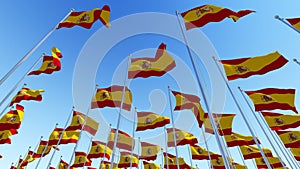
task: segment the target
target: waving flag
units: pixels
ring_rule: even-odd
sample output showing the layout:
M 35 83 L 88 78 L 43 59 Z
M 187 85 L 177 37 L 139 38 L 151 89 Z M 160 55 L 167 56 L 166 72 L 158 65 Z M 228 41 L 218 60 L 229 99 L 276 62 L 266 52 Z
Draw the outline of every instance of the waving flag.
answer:
M 95 120 L 94 119 L 87 116 L 86 118 L 85 117 L 86 115 L 83 114 L 77 111 L 73 111 L 73 115 L 71 123 L 66 129 L 66 131 L 79 130 L 81 130 L 83 128 L 83 130 L 88 132 L 89 133 L 94 136 L 96 133 L 98 129 L 99 123 Z M 84 125 L 84 128 L 83 126 Z
M 154 163 L 146 162 L 148 161 L 143 161 L 144 169 L 160 169 L 160 166 Z
M 251 145 L 256 144 L 253 137 L 251 136 L 246 136 L 241 134 L 235 133 L 234 132 L 230 135 L 225 135 L 224 137 L 226 141 L 228 147 L 241 146 Z M 258 142 L 260 143 L 258 139 L 257 137 Z
M 23 120 L 24 112 L 24 107 L 18 104 L 16 104 L 16 110 L 11 110 L 4 115 L 0 120 L 0 131 L 8 130 L 13 129 L 19 129 L 22 121 Z
M 231 10 L 230 9 L 208 4 L 208 5 L 199 6 L 182 13 L 181 14 L 185 22 L 185 26 L 187 30 L 194 28 L 201 27 L 211 22 L 219 22 L 226 18 L 231 18 L 235 22 L 240 18 L 253 12 L 255 11 L 250 10 L 243 10 L 236 12 L 235 12 Z
M 121 154 L 118 166 L 118 168 L 125 168 L 130 167 L 130 160 L 132 161 L 131 164 L 132 162 L 132 167 L 134 167 L 138 168 L 139 160 L 135 154 L 131 155 L 131 153 L 129 152 L 120 152 L 120 156 Z
M 157 158 L 157 154 L 160 152 L 161 148 L 160 146 L 152 144 L 145 142 L 141 142 L 141 156 L 140 154 L 139 159 L 150 160 L 155 160 Z
M 21 167 L 26 167 L 28 164 L 29 163 L 34 161 L 36 159 L 34 158 L 33 157 L 34 152 L 33 151 L 29 151 L 26 156 L 21 165 Z
M 101 88 L 97 89 L 97 91 L 92 101 L 92 103 L 91 108 L 93 109 L 97 108 L 112 107 L 120 107 L 121 105 L 123 88 L 125 87 L 121 86 L 113 85 L 113 86 L 106 88 Z M 123 109 L 129 111 L 130 111 L 132 102 L 132 94 L 130 90 L 126 87 L 125 90 L 123 104 Z
M 280 53 L 276 51 L 277 52 L 270 53 L 266 55 L 262 56 L 257 56 L 249 58 L 244 58 L 229 60 L 221 60 L 222 65 L 223 64 L 226 75 L 228 79 L 229 80 L 233 80 L 241 78 L 247 78 L 253 75 L 262 75 L 272 71 L 280 68 L 286 64 L 289 61 L 283 57 Z
M 245 91 L 245 92 L 250 98 L 254 104 L 255 108 L 255 111 L 270 110 L 278 109 L 285 110 L 291 110 L 295 112 L 296 113 L 298 113 L 294 104 L 295 96 L 295 89 L 286 89 L 270 88 L 266 88 L 264 89 L 253 91 Z
M 220 156 L 220 157 L 216 159 L 212 159 L 211 165 L 212 165 L 214 169 L 225 169 L 226 168 L 224 164 L 224 162 L 222 156 Z M 233 165 L 234 164 L 233 159 L 229 159 L 229 163 L 230 161 Z
M 270 164 L 273 168 L 278 168 L 283 167 L 280 161 L 277 157 L 267 157 L 267 159 Z M 259 169 L 268 168 L 263 158 L 255 158 L 255 162 L 258 168 Z
M 290 148 L 290 150 L 297 161 L 300 161 L 300 148 Z
M 79 138 L 80 132 L 78 131 L 62 131 L 65 129 L 61 128 L 55 128 L 51 134 L 49 138 L 48 145 L 49 146 L 50 144 L 50 146 L 58 144 L 58 142 L 60 138 L 61 137 L 59 144 L 66 144 L 73 143 L 77 143 L 77 142 Z M 62 138 L 61 136 L 62 135 Z
M 208 151 L 205 149 L 197 145 L 190 145 L 191 155 L 192 153 L 192 159 L 201 160 L 209 160 L 209 154 L 212 160 L 213 159 L 218 159 L 221 155 L 211 152 L 210 151 L 208 156 Z
M 240 146 L 240 149 L 242 153 L 245 160 L 247 159 L 260 158 L 262 157 L 260 150 L 257 147 L 253 146 Z M 271 150 L 266 148 L 261 149 L 263 150 L 264 154 L 268 157 L 273 157 Z
M 196 137 L 192 134 L 182 130 L 178 129 L 175 128 L 175 134 L 177 146 L 182 145 L 187 145 L 185 144 L 193 145 L 197 143 L 198 143 L 198 141 Z M 174 147 L 175 145 L 173 130 L 173 128 L 167 128 L 168 138 L 168 147 Z
M 117 147 L 121 149 L 125 149 L 126 150 L 131 151 L 135 142 L 134 142 L 132 137 L 128 134 L 124 132 L 119 130 L 118 132 L 118 136 Z M 108 148 L 109 146 L 112 150 L 114 143 L 114 139 L 116 134 L 116 130 L 114 129 L 112 129 L 108 139 Z
M 143 131 L 149 129 L 154 129 L 160 127 L 162 127 L 170 123 L 170 119 L 166 116 L 160 116 L 154 113 L 150 112 L 139 112 L 137 113 L 138 119 L 136 131 Z
M 76 167 L 74 168 L 78 167 L 91 166 L 91 160 L 87 158 L 87 154 L 84 152 L 75 152 L 75 159 L 73 165 L 70 167 Z
M 11 101 L 10 105 L 11 107 L 14 103 L 18 103 L 22 101 L 23 100 L 29 100 L 42 101 L 42 97 L 41 93 L 45 91 L 41 89 L 35 90 L 29 88 L 23 87 Z
M 139 77 L 146 78 L 150 77 L 151 76 L 161 76 L 176 67 L 175 61 L 174 60 L 171 56 L 166 50 L 166 44 L 162 43 L 161 43 L 157 50 L 155 57 L 156 58 L 135 58 L 131 59 L 131 63 L 128 70 L 128 78 L 131 79 Z
M 15 129 L 12 129 L 8 130 L 0 131 L 0 144 L 11 144 L 11 140 L 10 137 L 13 135 L 18 134 L 17 130 Z
M 70 28 L 76 25 L 89 29 L 92 27 L 93 23 L 97 21 L 99 19 L 106 27 L 110 27 L 110 22 L 109 24 L 110 18 L 110 8 L 108 5 L 104 5 L 102 9 L 96 8 L 93 9 L 93 10 L 78 12 L 72 12 L 66 20 L 60 23 L 59 24 L 57 28 L 58 29 L 63 28 L 61 27 Z
M 198 96 L 190 94 L 187 94 L 175 91 L 172 91 L 172 92 L 176 99 L 176 105 L 174 109 L 175 110 L 191 110 L 196 118 L 198 123 L 199 128 L 201 128 L 204 120 L 204 112 L 201 105 L 200 104 L 200 99 Z
M 224 135 L 231 135 L 232 131 L 232 122 L 236 114 L 219 114 L 213 113 L 215 124 L 217 127 L 219 134 L 219 135 L 223 136 Z M 205 131 L 209 133 L 214 134 L 213 128 L 207 113 L 205 113 L 205 118 L 206 120 L 204 121 Z
M 292 115 L 284 114 L 269 112 L 261 112 L 264 117 L 265 121 L 268 123 L 269 127 L 273 130 L 283 130 L 291 128 L 296 128 L 300 126 L 300 116 L 298 115 Z
M 163 153 L 164 155 L 164 168 L 174 169 L 178 169 L 177 168 L 176 156 L 175 156 L 171 154 Z M 178 156 L 179 167 L 182 169 L 194 169 L 187 164 L 186 163 L 183 158 L 179 157 Z M 167 168 L 167 164 L 166 160 L 168 160 L 168 166 Z
M 300 148 L 300 131 L 275 131 L 278 135 L 282 141 L 285 146 L 285 147 L 290 148 Z
M 104 143 L 97 141 L 92 141 L 92 146 L 89 153 L 87 157 L 90 159 L 93 158 L 103 158 L 104 156 L 104 151 L 105 153 L 105 158 L 107 158 L 109 160 L 112 153 L 112 150 L 108 147 L 105 146 L 105 143 Z
M 58 169 L 67 169 L 69 165 L 68 163 L 62 160 L 61 159 L 59 165 Z
M 52 148 L 55 148 L 53 147 L 55 146 L 51 146 L 49 145 L 48 147 L 48 141 L 41 140 L 37 149 L 35 153 L 33 154 L 33 158 L 36 158 L 34 159 L 44 157 L 49 154 Z M 55 149 L 59 150 L 60 149 L 56 148 Z M 42 155 L 43 153 L 43 157 Z
M 300 31 L 300 18 L 289 18 L 287 19 L 286 19 L 293 27 Z
M 110 167 L 110 162 L 106 161 L 101 161 L 99 169 L 109 169 Z M 114 163 L 113 164 L 113 169 L 119 169 L 118 166 L 118 164 Z

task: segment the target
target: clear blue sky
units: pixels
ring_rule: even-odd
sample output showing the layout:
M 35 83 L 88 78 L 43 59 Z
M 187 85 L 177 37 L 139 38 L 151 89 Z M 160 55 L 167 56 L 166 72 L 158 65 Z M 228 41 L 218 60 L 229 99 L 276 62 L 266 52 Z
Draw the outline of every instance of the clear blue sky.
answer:
M 254 76 L 247 79 L 236 80 L 229 83 L 236 95 L 241 98 L 236 86 L 240 86 L 246 90 L 252 90 L 269 87 L 288 88 L 296 88 L 296 106 L 299 110 L 299 103 L 298 90 L 300 83 L 297 77 L 300 67 L 293 62 L 292 58 L 299 58 L 300 53 L 299 48 L 296 44 L 300 44 L 300 35 L 280 22 L 274 19 L 274 15 L 278 14 L 282 17 L 299 17 L 299 2 L 295 0 L 289 0 L 282 2 L 276 2 L 269 0 L 263 1 L 240 2 L 208 0 L 202 1 L 168 1 L 164 2 L 156 0 L 149 1 L 141 0 L 122 1 L 110 0 L 97 1 L 93 0 L 81 1 L 32 1 L 1 1 L 0 9 L 2 13 L 2 18 L 0 30 L 0 45 L 1 55 L 0 78 L 22 57 L 51 29 L 73 8 L 77 11 L 89 10 L 96 7 L 100 8 L 107 3 L 110 7 L 112 28 L 117 20 L 128 15 L 145 12 L 156 12 L 174 15 L 175 10 L 185 11 L 194 7 L 206 4 L 212 4 L 229 8 L 235 11 L 246 9 L 258 11 L 245 17 L 234 23 L 231 19 L 226 19 L 219 23 L 211 23 L 200 29 L 214 47 L 219 58 L 226 59 L 263 55 L 277 50 L 290 61 L 282 68 L 263 76 Z M 90 30 L 76 26 L 70 29 L 62 29 L 55 31 L 7 81 L 0 88 L 0 99 L 2 99 L 25 72 L 43 52 L 50 54 L 52 46 L 58 47 L 63 54 L 62 63 L 62 70 L 51 75 L 44 75 L 27 77 L 24 82 L 34 89 L 40 88 L 45 90 L 42 102 L 22 102 L 25 108 L 24 119 L 18 135 L 12 136 L 12 145 L 0 145 L 0 153 L 3 157 L 0 161 L 0 168 L 8 168 L 12 162 L 16 162 L 20 154 L 24 155 L 29 145 L 34 148 L 39 141 L 40 135 L 47 139 L 57 122 L 60 127 L 64 126 L 73 104 L 77 110 L 86 113 L 89 95 L 93 92 L 91 88 L 81 88 L 82 92 L 77 93 L 76 83 L 86 83 L 72 80 L 78 76 L 86 76 L 74 73 L 82 57 L 86 42 L 101 29 L 110 33 L 100 22 L 96 22 Z M 93 83 L 97 83 L 101 87 L 106 87 L 115 82 L 121 86 L 123 79 L 118 79 L 124 72 L 126 56 L 132 53 L 132 57 L 151 57 L 161 42 L 167 43 L 167 49 L 177 60 L 181 60 L 184 64 L 179 66 L 186 66 L 191 68 L 184 45 L 171 37 L 147 33 L 134 36 L 120 41 L 109 49 L 97 70 L 96 77 Z M 170 75 L 166 75 L 160 78 L 137 79 L 129 83 L 134 95 L 133 104 L 141 111 L 152 111 L 169 116 L 170 112 L 166 87 L 170 85 L 172 89 L 179 90 L 176 79 Z M 118 109 L 105 108 L 105 109 L 91 111 L 91 115 L 99 120 L 100 124 L 98 133 L 95 139 L 104 141 L 107 134 L 107 124 L 111 123 L 115 128 Z M 244 125 L 240 114 L 227 93 L 224 112 L 238 114 L 233 123 L 233 131 L 247 135 L 251 135 Z M 193 124 L 187 127 L 184 123 L 189 124 L 187 119 L 191 117 L 188 111 L 174 113 L 179 128 L 185 129 L 198 137 L 200 143 L 200 130 Z M 61 151 L 54 157 L 53 164 L 56 165 L 61 154 L 65 161 L 69 161 L 74 145 L 60 145 Z M 201 80 L 205 81 L 207 91 L 212 91 L 208 72 L 198 59 L 199 70 L 203 70 Z M 125 112 L 121 125 L 121 129 L 131 134 L 132 123 L 124 117 L 132 118 L 131 114 Z M 149 140 L 163 131 L 162 128 L 148 132 L 138 133 L 137 136 Z M 88 137 L 84 134 L 77 151 L 87 151 L 88 143 Z M 259 128 L 255 127 L 257 133 L 262 142 L 263 147 L 271 148 L 269 144 Z M 187 92 L 200 94 L 197 88 L 187 80 L 184 84 L 192 87 Z M 210 150 L 219 152 L 213 137 L 209 142 Z M 179 149 L 182 157 L 188 162 L 186 146 Z M 236 155 L 236 147 L 230 150 L 235 161 L 241 163 L 240 157 Z M 247 106 L 241 101 L 245 112 L 249 112 L 250 122 L 254 120 Z M 193 161 L 201 168 L 207 168 L 207 162 Z M 48 164 L 49 156 L 41 161 L 40 169 Z M 101 53 L 106 43 L 99 44 L 99 50 L 94 53 Z M 34 168 L 36 162 L 28 164 L 28 169 Z M 123 23 L 126 29 L 135 23 Z M 103 36 L 108 43 L 114 37 Z M 99 160 L 94 160 L 94 167 L 98 167 Z M 172 31 L 178 31 L 179 27 L 171 27 Z M 225 84 L 220 80 L 220 89 Z M 183 113 L 189 114 L 185 116 L 181 122 Z M 157 163 L 162 163 L 159 155 Z M 277 111 L 290 114 L 290 111 Z M 248 166 L 252 167 L 252 163 L 247 161 Z M 199 42 L 199 48 L 204 45 Z M 253 127 L 258 125 L 253 122 Z M 78 98 L 81 94 L 84 98 Z M 1 112 L 5 106 L 1 106 Z M 203 141 L 199 145 L 204 146 Z M 87 64 L 86 68 L 92 66 Z M 176 75 L 176 70 L 172 73 Z M 111 77 L 115 74 L 115 79 Z

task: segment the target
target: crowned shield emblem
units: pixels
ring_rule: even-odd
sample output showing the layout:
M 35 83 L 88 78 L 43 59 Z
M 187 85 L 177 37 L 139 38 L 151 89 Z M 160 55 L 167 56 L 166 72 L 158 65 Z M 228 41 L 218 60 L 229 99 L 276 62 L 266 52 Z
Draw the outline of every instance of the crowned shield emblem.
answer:
M 180 136 L 180 134 L 178 133 L 175 134 L 176 139 L 178 139 Z
M 199 154 L 203 154 L 203 150 L 200 148 L 198 148 L 197 151 Z
M 236 66 L 235 69 L 236 72 L 239 73 L 243 73 L 248 71 L 249 69 L 247 67 L 243 66 Z
M 151 64 L 149 61 L 145 61 L 141 64 L 141 68 L 145 70 L 149 69 L 149 67 L 150 69 L 152 65 Z
M 84 14 L 82 17 L 77 20 L 77 23 L 83 22 L 87 22 L 90 21 L 90 16 L 88 14 Z
M 81 156 L 80 158 L 79 156 L 78 161 L 78 163 L 81 163 L 83 161 Z
M 52 62 L 48 63 L 47 66 L 48 68 L 52 68 L 55 67 L 54 63 Z
M 0 135 L 0 139 L 2 139 L 4 135 L 4 133 L 1 133 Z
M 298 139 L 298 138 L 295 134 L 291 133 L 290 135 L 289 133 L 289 141 L 293 142 L 294 141 Z
M 152 154 L 152 149 L 150 148 L 147 149 L 147 154 L 150 155 Z
M 96 153 L 100 152 L 100 146 L 97 146 L 95 150 L 95 152 L 98 152 Z
M 233 135 L 230 136 L 232 140 L 237 140 L 238 139 L 237 136 Z
M 249 147 L 248 146 L 247 151 L 248 153 L 252 153 L 253 151 L 253 149 Z
M 262 97 L 261 95 L 261 100 L 264 102 L 269 102 L 273 100 L 271 96 L 267 95 L 263 95 Z
M 106 99 L 110 98 L 110 95 L 108 91 L 103 91 L 101 97 L 100 95 L 101 99 Z
M 279 118 L 276 118 L 274 119 L 276 124 L 280 125 L 284 124 L 284 121 L 283 120 Z
M 145 120 L 145 124 L 151 124 L 152 122 L 153 121 L 149 118 L 146 118 Z
M 124 161 L 125 159 L 125 162 L 130 162 L 130 161 L 129 157 L 125 157 Z
M 14 116 L 8 118 L 7 117 L 6 122 L 8 122 L 12 123 L 16 121 L 16 117 Z
M 222 161 L 219 159 L 217 159 L 216 162 L 219 166 L 220 165 L 222 164 Z
M 196 10 L 196 15 L 199 17 L 201 17 L 201 15 L 209 12 L 213 12 L 215 10 L 211 7 L 207 7 L 207 6 L 203 8 L 201 8 Z

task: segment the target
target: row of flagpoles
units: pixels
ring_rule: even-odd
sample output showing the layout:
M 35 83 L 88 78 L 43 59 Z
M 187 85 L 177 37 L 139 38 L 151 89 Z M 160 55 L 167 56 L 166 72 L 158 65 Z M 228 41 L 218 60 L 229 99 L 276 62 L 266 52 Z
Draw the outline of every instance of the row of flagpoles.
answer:
M 112 98 L 113 106 L 111 102 L 106 102 L 106 99 L 110 97 L 110 93 L 103 93 L 102 98 L 97 98 L 98 88 L 95 95 L 96 103 L 96 108 L 109 107 L 120 107 L 119 112 L 118 121 L 113 140 L 112 152 L 117 152 L 120 123 L 120 116 L 122 110 L 129 106 L 126 98 L 128 93 L 127 82 L 128 78 L 135 78 L 139 77 L 146 78 L 152 76 L 160 76 L 173 69 L 176 65 L 173 59 L 166 51 L 166 44 L 161 44 L 153 61 L 143 62 L 148 59 L 132 59 L 128 56 L 128 77 L 125 77 L 124 84 L 122 88 L 120 103 L 116 103 Z M 9 71 L 0 81 L 0 85 L 4 83 L 14 72 L 56 29 L 64 27 L 68 28 L 77 25 L 81 26 L 85 28 L 90 28 L 95 21 L 99 19 L 105 25 L 109 27 L 109 8 L 106 4 L 102 9 L 94 9 L 90 11 L 78 12 L 71 12 L 56 26 Z M 229 168 L 235 167 L 235 163 L 231 160 L 231 156 L 222 136 L 229 135 L 233 133 L 225 134 L 220 124 L 221 120 L 212 113 L 208 103 L 207 95 L 199 79 L 194 59 L 188 46 L 188 41 L 179 17 L 179 12 L 176 13 L 189 56 L 204 103 L 204 107 L 207 111 L 206 117 L 209 121 L 217 142 L 221 154 L 217 157 L 223 157 L 217 163 L 222 163 L 222 167 Z M 210 22 L 218 22 L 229 16 L 236 22 L 239 18 L 254 12 L 250 10 L 235 12 L 228 9 L 211 5 L 204 5 L 185 12 L 181 14 L 185 22 L 185 26 L 186 30 L 198 27 L 201 27 Z M 286 62 L 282 56 L 278 53 L 273 53 L 261 57 L 270 58 L 269 62 L 262 63 L 262 68 L 253 71 L 250 64 L 244 63 L 252 59 L 257 59 L 258 57 L 244 59 L 230 63 L 230 61 L 222 61 L 228 80 L 233 80 L 239 78 L 246 78 L 253 75 L 267 73 L 284 65 Z M 260 125 L 266 136 L 268 131 L 278 147 L 291 167 L 300 168 L 299 164 L 285 147 L 297 148 L 293 145 L 300 143 L 296 134 L 291 131 L 287 131 L 275 130 L 277 135 L 271 131 L 261 112 L 259 114 L 263 122 L 261 122 L 244 95 L 244 90 L 239 89 L 245 101 L 251 110 L 256 120 Z M 52 154 L 47 168 L 51 168 L 51 162 L 59 145 L 77 142 L 80 138 L 83 130 L 87 130 L 86 125 L 89 118 L 88 115 L 89 110 L 84 114 L 78 115 L 81 119 L 78 126 L 69 130 L 67 124 L 74 115 L 73 110 L 64 128 L 57 128 L 56 124 L 54 131 L 49 138 L 55 136 L 55 132 L 60 133 L 57 138 L 56 142 L 49 144 L 49 140 L 46 147 L 51 146 L 54 150 Z M 218 64 L 219 61 L 213 58 L 234 101 L 256 145 L 267 168 L 271 169 L 273 164 L 262 148 L 252 127 L 227 80 Z M 48 64 L 41 67 L 37 72 L 32 70 L 40 60 L 41 56 L 37 61 L 4 98 L 1 102 L 1 106 L 19 86 L 27 75 L 43 73 L 51 74 L 58 67 L 57 62 L 60 62 L 59 57 L 55 57 L 59 50 L 53 47 L 51 61 L 47 62 L 49 57 L 44 56 L 43 64 Z M 41 100 L 41 94 L 42 90 L 33 90 L 29 88 L 23 87 L 5 108 L 1 114 L 2 115 L 7 108 L 23 100 Z M 166 153 L 165 154 L 167 160 L 169 156 L 176 159 L 175 166 L 179 169 L 182 162 L 177 150 L 178 142 L 177 144 L 176 131 L 173 115 L 173 107 L 170 94 L 172 92 L 170 88 L 168 89 L 171 117 L 173 138 L 176 156 Z M 252 91 L 253 98 L 246 92 L 255 105 L 255 111 L 269 110 L 256 104 L 256 95 L 262 96 L 265 102 L 273 102 L 272 93 L 268 93 L 270 90 L 275 92 L 280 90 L 269 89 L 267 94 Z M 191 102 L 191 107 L 179 109 L 190 109 L 194 112 L 198 110 L 195 114 L 198 122 L 205 123 L 204 114 L 200 102 Z M 268 105 L 268 108 L 290 110 L 297 112 L 292 102 L 283 103 L 272 105 Z M 16 168 L 26 167 L 30 161 L 28 155 L 34 156 L 35 152 L 31 151 L 29 147 L 25 160 L 24 158 Z M 290 23 L 279 17 L 275 17 L 298 32 L 297 23 L 295 19 L 286 20 Z M 162 67 L 154 74 L 149 73 L 154 62 L 165 62 L 166 67 Z M 80 155 L 85 154 L 83 158 L 86 158 L 86 153 L 76 152 L 77 145 L 76 143 L 69 163 L 80 159 Z M 133 147 L 134 139 L 132 139 L 131 153 L 128 157 L 130 162 L 130 168 L 135 167 L 133 161 Z M 64 135 L 68 132 L 75 132 L 75 139 L 64 140 Z M 213 168 L 217 168 L 212 165 L 214 158 L 212 158 L 205 139 L 206 147 L 210 164 Z M 286 168 L 275 147 L 271 144 L 278 158 L 282 167 Z M 113 168 L 115 153 L 112 153 L 110 168 Z M 291 136 L 288 140 L 292 140 L 292 144 L 287 144 L 284 135 Z M 10 128 L 8 135 L 17 134 L 12 129 L 16 130 L 19 126 L 16 128 Z M 288 91 L 288 93 L 279 93 L 280 94 L 286 94 L 294 96 L 295 93 Z M 83 166 L 90 164 L 87 159 L 83 162 Z M 135 64 L 140 65 L 143 60 L 141 68 L 136 69 Z M 47 148 L 42 150 L 40 161 Z M 94 98 L 91 99 L 92 104 L 91 108 L 93 108 Z M 281 106 L 288 103 L 288 108 Z M 230 76 L 235 70 L 237 73 Z M 267 130 L 263 127 L 263 123 L 266 126 Z M 18 108 L 16 104 L 17 111 L 21 111 Z M 38 161 L 36 168 L 40 165 Z M 94 18 L 92 21 L 87 18 Z M 234 67 L 234 71 L 229 68 Z M 80 129 L 80 133 L 75 131 Z M 276 138 L 278 134 L 280 139 Z M 61 141 L 67 141 L 62 144 Z M 20 119 L 19 125 L 22 123 Z M 203 125 L 199 124 L 199 128 Z M 134 129 L 132 136 L 134 137 Z M 70 164 L 67 168 L 71 168 Z M 282 141 L 285 146 L 282 146 Z M 167 164 L 170 161 L 166 160 Z M 188 143 L 193 145 L 195 143 Z

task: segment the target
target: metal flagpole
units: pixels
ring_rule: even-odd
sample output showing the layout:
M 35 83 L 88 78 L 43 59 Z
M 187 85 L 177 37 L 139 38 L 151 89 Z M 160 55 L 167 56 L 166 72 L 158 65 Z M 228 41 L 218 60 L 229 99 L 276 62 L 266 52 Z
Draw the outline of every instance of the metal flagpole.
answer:
M 279 20 L 291 28 L 295 31 L 299 33 L 300 33 L 300 31 L 293 26 L 289 24 L 289 23 L 284 20 L 284 18 L 280 18 L 277 14 L 275 17 L 275 19 L 278 19 Z
M 17 166 L 17 169 L 21 169 L 20 168 L 22 165 L 24 161 L 25 160 L 27 159 L 23 159 L 19 166 Z M 24 157 L 26 158 L 31 148 L 31 146 L 29 146 L 28 150 Z
M 184 33 L 181 22 L 180 23 L 179 14 L 177 10 L 176 13 L 176 14 L 180 27 L 185 43 L 188 53 L 190 60 L 192 64 L 193 69 L 196 76 L 197 83 L 198 83 L 201 93 L 203 97 L 204 102 L 206 109 L 208 112 L 208 116 L 212 125 L 212 126 L 214 133 L 218 133 L 218 131 L 214 121 L 213 115 L 209 106 L 207 97 L 205 94 L 204 89 L 200 81 L 198 73 L 189 47 L 188 44 L 186 36 Z M 228 169 L 230 168 L 229 160 L 227 158 L 223 145 L 221 139 L 223 138 L 217 134 L 215 134 L 215 135 L 217 142 L 219 148 L 224 162 L 225 167 Z
M 255 161 L 255 159 L 252 159 L 253 164 L 256 169 L 258 169 L 257 165 Z
M 104 154 L 101 162 L 100 163 L 100 167 L 104 161 L 104 157 L 105 159 L 107 149 L 109 136 L 110 136 L 111 128 L 112 124 L 109 124 L 109 131 L 107 140 L 105 146 L 104 150 Z
M 110 169 L 113 169 L 114 155 L 114 151 L 115 153 L 117 143 L 119 130 L 121 117 L 121 114 L 123 106 L 125 91 L 127 84 L 126 84 L 128 77 L 128 70 L 130 63 L 130 55 L 128 55 L 128 61 L 126 71 L 126 75 L 125 75 L 122 94 L 122 98 L 119 111 L 118 117 L 117 126 L 114 139 L 114 143 L 112 156 L 111 161 Z
M 190 151 L 190 146 L 191 145 L 187 144 L 188 151 L 190 160 L 191 167 L 193 168 L 192 158 L 191 149 Z
M 208 151 L 209 163 L 211 167 L 209 168 L 213 168 L 213 166 L 211 164 L 212 161 L 210 153 L 208 146 L 208 144 L 206 138 L 204 129 L 204 125 L 202 125 L 201 130 L 202 128 L 202 133 L 204 140 L 207 151 Z
M 240 147 L 237 147 L 239 154 L 245 167 L 248 168 L 246 165 L 244 158 L 240 149 Z
M 26 53 L 24 57 L 20 60 L 19 60 L 17 64 L 11 69 L 10 70 L 0 81 L 0 85 L 2 85 L 5 80 L 13 73 L 14 73 L 15 70 L 24 62 L 25 62 L 32 53 L 47 39 L 57 28 L 58 24 L 66 19 L 71 13 L 72 11 L 73 13 L 74 9 L 71 9 L 69 13 L 57 24 L 36 44 L 28 53 Z
M 69 162 L 69 163 L 70 165 L 71 163 L 72 161 L 76 150 L 78 145 L 78 143 L 82 135 L 82 131 L 83 132 L 87 117 L 88 117 L 89 112 L 91 108 L 91 106 L 88 106 L 88 109 L 86 114 L 85 115 L 83 123 L 78 137 L 78 141 L 76 143 L 74 147 L 73 152 L 71 156 L 71 158 Z M 97 89 L 97 85 L 98 86 L 96 83 L 95 87 L 94 91 L 95 91 L 94 93 L 96 93 Z M 92 102 L 92 100 L 94 96 L 93 97 L 93 93 L 92 96 L 90 102 L 91 104 Z M 69 169 L 70 169 L 71 166 L 69 165 L 68 168 Z M 49 165 L 48 168 L 50 165 L 49 163 Z
M 88 147 L 88 150 L 89 152 L 92 144 L 93 137 L 91 135 L 90 142 L 90 143 Z M 86 163 L 86 159 L 84 162 L 83 168 L 84 167 Z M 86 158 L 87 158 L 87 157 L 86 156 Z
M 250 124 L 247 119 L 247 118 L 239 104 L 237 100 L 237 99 L 233 93 L 232 89 L 230 88 L 229 84 L 225 78 L 218 64 L 217 65 L 217 61 L 215 57 L 213 57 L 213 59 L 217 67 L 220 74 L 221 74 L 222 78 L 224 81 L 234 101 L 236 105 L 239 110 L 241 115 L 242 115 L 243 119 L 245 122 L 255 142 L 262 155 L 262 156 L 265 161 L 268 168 L 268 169 L 272 169 L 272 168 L 268 160 L 261 147 L 253 130 Z
M 166 156 L 165 161 L 166 161 L 167 169 L 169 169 L 168 161 L 169 163 L 168 158 L 168 144 L 167 133 L 166 128 L 164 125 L 165 137 L 165 143 L 166 147 L 165 145 L 166 152 Z M 163 156 L 164 158 L 164 155 Z M 163 164 L 164 166 L 164 163 Z
M 33 157 L 38 148 L 39 145 L 43 137 L 42 135 L 40 138 L 40 140 L 34 150 L 32 156 Z M 24 169 L 26 169 L 28 165 L 26 165 Z
M 138 148 L 137 146 L 138 150 L 137 149 L 138 153 L 138 161 L 140 157 L 140 146 L 141 144 L 140 137 L 138 137 Z M 141 168 L 143 164 L 144 163 L 141 163 Z M 140 168 L 138 165 L 138 169 Z
M 70 113 L 68 118 L 62 131 L 59 139 L 57 143 L 55 148 L 54 149 L 54 150 L 49 161 L 47 169 L 48 168 L 49 168 L 53 159 L 54 156 L 56 152 L 56 148 L 58 148 L 58 147 L 60 144 L 60 142 L 62 138 L 64 133 L 69 121 L 70 121 L 71 118 L 73 114 L 74 109 L 74 105 L 71 110 L 71 113 Z
M 135 143 L 134 137 L 135 133 L 135 124 L 136 118 L 135 120 L 136 116 L 136 112 L 137 114 L 136 108 L 136 106 L 134 110 L 134 113 L 133 117 L 134 115 L 133 120 L 133 126 L 132 141 L 132 147 L 131 152 L 130 165 L 130 169 L 132 169 L 132 161 L 133 151 Z
M 295 57 L 293 60 L 296 64 L 300 65 L 300 63 Z
M 41 159 L 42 159 L 45 152 L 48 147 L 49 142 L 47 142 L 46 146 L 43 150 L 41 156 L 38 161 L 36 165 L 35 169 L 37 169 L 40 163 Z M 56 127 L 57 129 L 58 123 L 56 123 L 54 129 L 55 131 Z
M 171 90 L 170 92 L 170 88 L 168 85 L 168 91 L 169 101 L 171 116 L 172 123 L 173 135 L 175 149 L 176 157 L 177 169 L 180 169 L 178 157 L 179 156 L 178 154 L 177 145 L 177 141 L 175 129 L 175 126 L 173 114 L 173 108 L 170 94 Z
M 244 94 L 242 89 L 239 87 L 238 86 L 239 92 L 240 90 L 242 97 L 243 95 L 243 98 L 247 104 L 249 108 L 250 109 L 251 109 L 252 114 L 255 118 L 257 122 L 262 130 L 264 134 L 268 140 L 271 146 L 275 152 L 277 156 L 280 161 L 280 162 L 284 167 L 284 169 L 286 169 L 284 164 L 281 158 L 280 157 L 278 152 L 274 145 L 272 143 L 271 139 L 269 138 L 267 133 L 265 129 L 261 124 L 261 123 L 258 118 L 255 114 L 255 113 L 251 106 L 249 102 L 246 98 Z M 289 166 L 292 166 L 288 159 L 287 158 L 289 164 L 291 165 Z M 286 157 L 284 153 L 285 152 L 282 152 L 285 157 L 286 159 Z M 278 147 L 280 147 L 279 144 Z M 267 127 L 268 129 L 268 126 Z
M 260 116 L 262 120 L 272 137 L 273 138 L 280 149 L 282 153 L 290 165 L 291 166 L 292 166 L 290 162 L 288 161 L 291 160 L 294 165 L 295 166 L 297 167 L 295 168 L 300 168 L 300 166 L 297 162 L 295 163 L 293 159 L 293 156 L 290 156 L 290 155 L 280 139 L 277 139 L 277 138 L 270 128 L 269 127 L 267 123 L 261 113 L 259 113 L 259 117 Z M 288 157 L 286 155 L 287 153 Z

